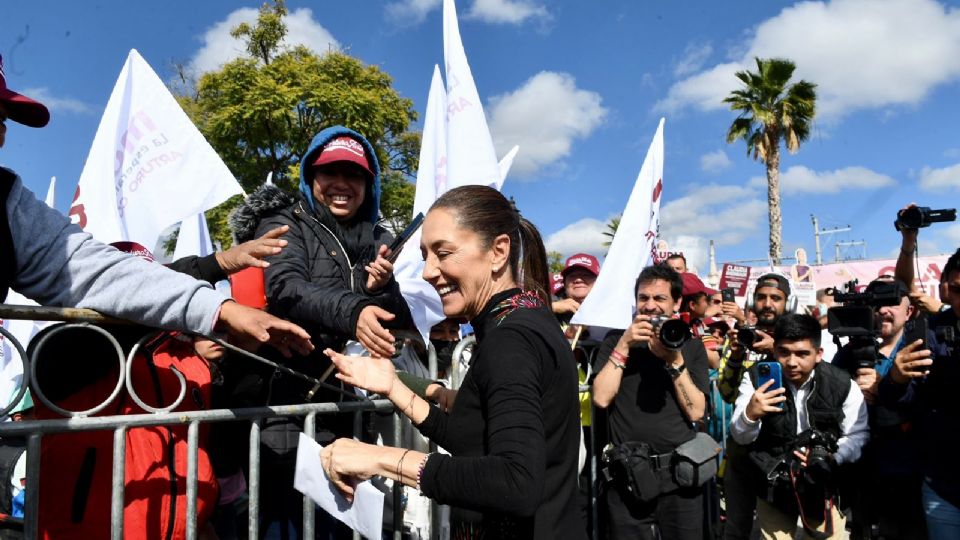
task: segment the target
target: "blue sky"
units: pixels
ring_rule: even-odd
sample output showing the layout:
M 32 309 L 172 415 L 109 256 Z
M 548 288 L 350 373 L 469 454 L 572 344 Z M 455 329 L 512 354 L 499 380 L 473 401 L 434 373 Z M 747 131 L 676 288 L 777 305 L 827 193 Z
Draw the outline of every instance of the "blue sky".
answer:
M 834 0 L 827 2 L 655 2 L 619 1 L 459 0 L 461 34 L 499 154 L 518 143 L 521 150 L 504 190 L 543 232 L 550 249 L 602 253 L 600 233 L 609 217 L 622 211 L 659 118 L 665 115 L 665 160 L 662 234 L 704 271 L 707 240 L 716 240 L 718 261 L 765 258 L 767 230 L 764 166 L 748 158 L 743 143 L 728 145 L 723 137 L 734 115 L 719 101 L 738 84 L 731 74 L 757 56 L 785 56 L 798 63 L 798 76 L 819 84 L 819 113 L 811 138 L 796 155 L 784 155 L 782 166 L 785 254 L 803 246 L 813 259 L 813 213 L 823 229 L 851 225 L 854 231 L 823 239 L 824 260 L 834 259 L 834 241 L 866 240 L 868 258 L 891 257 L 899 243 L 891 222 L 897 209 L 910 200 L 932 207 L 953 207 L 960 201 L 960 4 L 930 0 Z M 5 0 L 0 45 L 10 87 L 47 102 L 54 120 L 40 131 L 11 124 L 0 162 L 18 171 L 31 189 L 43 196 L 51 175 L 58 177 L 57 208 L 66 211 L 103 110 L 129 49 L 136 48 L 164 80 L 172 79 L 177 61 L 202 72 L 242 52 L 227 34 L 231 25 L 254 18 L 257 4 L 209 0 L 198 2 L 55 2 L 40 0 Z M 289 2 L 291 39 L 323 52 L 335 46 L 392 74 L 398 91 L 423 111 L 434 63 L 443 63 L 440 0 L 404 0 L 376 2 Z M 960 224 L 934 226 L 922 234 L 921 255 L 951 251 L 960 244 Z

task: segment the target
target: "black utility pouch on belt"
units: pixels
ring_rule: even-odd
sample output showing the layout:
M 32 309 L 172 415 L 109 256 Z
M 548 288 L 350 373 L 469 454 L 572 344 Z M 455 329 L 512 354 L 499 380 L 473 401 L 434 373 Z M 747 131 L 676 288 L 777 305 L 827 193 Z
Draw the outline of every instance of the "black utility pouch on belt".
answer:
M 654 454 L 650 445 L 640 442 L 626 442 L 608 449 L 604 454 L 605 467 L 603 473 L 608 481 L 622 481 L 628 492 L 641 502 L 648 502 L 659 496 L 663 491 L 663 473 L 669 471 L 668 454 L 659 456 Z
M 699 432 L 693 439 L 677 447 L 674 453 L 672 468 L 674 481 L 681 487 L 700 487 L 716 475 L 718 468 L 719 455 L 722 449 L 708 433 Z

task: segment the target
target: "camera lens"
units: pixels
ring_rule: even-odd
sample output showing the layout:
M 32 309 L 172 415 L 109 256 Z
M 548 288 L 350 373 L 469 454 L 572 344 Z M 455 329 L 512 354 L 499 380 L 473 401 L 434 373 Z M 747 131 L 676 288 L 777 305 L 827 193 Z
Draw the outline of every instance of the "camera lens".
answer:
M 680 349 L 682 346 L 691 336 L 689 327 L 681 320 L 672 319 L 666 321 L 661 325 L 659 334 L 661 342 L 667 347 L 671 349 Z
M 770 373 L 770 368 L 769 366 L 762 363 L 758 365 L 758 371 L 760 375 L 769 375 Z
M 903 226 L 907 228 L 920 228 L 922 225 L 922 210 L 918 207 L 911 207 L 900 211 L 900 221 Z

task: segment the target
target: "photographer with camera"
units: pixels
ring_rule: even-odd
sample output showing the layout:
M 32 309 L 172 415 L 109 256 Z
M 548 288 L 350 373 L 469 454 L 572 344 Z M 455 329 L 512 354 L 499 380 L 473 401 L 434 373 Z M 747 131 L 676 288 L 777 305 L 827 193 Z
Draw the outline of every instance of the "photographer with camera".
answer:
M 753 295 L 753 307 L 751 311 L 757 318 L 756 327 L 739 322 L 747 318 L 741 314 L 737 325 L 728 332 L 726 341 L 720 352 L 721 360 L 717 384 L 718 391 L 726 403 L 735 404 L 744 373 L 757 362 L 772 358 L 773 348 L 773 328 L 785 311 L 791 290 L 788 280 L 780 274 L 768 273 L 759 277 Z M 722 481 L 723 492 L 726 503 L 726 520 L 723 533 L 726 540 L 746 540 L 751 534 L 757 493 L 750 479 L 752 467 L 746 452 L 729 436 L 726 442 L 725 466 Z M 725 302 L 725 312 L 731 311 Z
M 793 539 L 796 532 L 797 517 L 801 517 L 806 535 L 819 538 L 843 538 L 844 520 L 837 508 L 836 491 L 831 481 L 839 466 L 856 461 L 868 437 L 867 412 L 862 393 L 846 372 L 828 363 L 822 362 L 821 329 L 816 319 L 806 314 L 786 314 L 779 319 L 774 329 L 774 354 L 779 370 L 765 362 L 751 369 L 742 379 L 730 432 L 736 442 L 747 447 L 758 489 L 757 518 L 762 538 Z M 767 382 L 759 385 L 761 366 L 782 377 L 771 376 Z
M 905 408 L 913 414 L 915 432 L 922 451 L 923 482 L 921 493 L 930 538 L 960 538 L 960 464 L 956 459 L 957 449 L 960 445 L 960 400 L 955 396 L 960 385 L 960 249 L 947 260 L 941 275 L 941 282 L 946 289 L 946 300 L 950 309 L 917 320 L 920 328 L 910 333 L 925 336 L 908 342 L 896 355 L 890 371 L 879 383 L 879 403 Z
M 667 318 L 675 312 L 683 287 L 680 275 L 665 265 L 644 267 L 635 283 L 636 315 L 631 325 L 623 332 L 610 333 L 601 345 L 594 370 L 598 373 L 593 385 L 594 405 L 609 410 L 609 432 L 613 447 L 605 456 L 607 481 L 604 494 L 611 539 L 648 539 L 661 538 L 702 540 L 702 485 L 714 474 L 708 470 L 699 473 L 695 482 L 688 482 L 679 474 L 675 463 L 693 446 L 703 444 L 718 452 L 720 447 L 707 435 L 698 433 L 693 424 L 704 418 L 708 390 L 707 361 L 702 342 L 690 338 L 689 328 L 680 320 Z M 705 464 L 707 468 L 716 461 L 712 456 Z
M 927 537 L 920 495 L 920 457 L 909 416 L 904 411 L 876 402 L 879 382 L 892 368 L 895 356 L 904 344 L 904 326 L 916 312 L 910 302 L 907 285 L 890 277 L 881 277 L 870 283 L 861 295 L 872 302 L 874 325 L 865 348 L 854 338 L 839 350 L 832 363 L 848 372 L 860 388 L 868 405 L 870 433 L 870 439 L 863 451 L 863 456 L 851 473 L 851 505 L 853 512 L 851 527 L 853 538 L 870 538 L 874 527 L 884 539 L 923 539 Z M 832 307 L 835 321 L 838 308 Z

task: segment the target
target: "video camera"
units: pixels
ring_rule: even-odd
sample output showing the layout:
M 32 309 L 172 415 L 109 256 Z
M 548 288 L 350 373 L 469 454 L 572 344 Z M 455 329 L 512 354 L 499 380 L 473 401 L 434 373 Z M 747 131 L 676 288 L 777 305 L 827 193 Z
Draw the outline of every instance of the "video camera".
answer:
M 956 220 L 956 209 L 946 209 L 932 210 L 928 207 L 914 207 L 899 210 L 894 224 L 897 231 L 905 229 L 915 229 L 929 227 L 932 223 L 939 222 L 948 222 Z
M 849 338 L 848 346 L 852 351 L 855 361 L 851 367 L 854 371 L 861 368 L 874 368 L 880 356 L 878 350 L 879 331 L 875 319 L 875 311 L 881 307 L 898 305 L 906 291 L 901 283 L 894 281 L 874 281 L 865 292 L 856 292 L 857 280 L 846 282 L 844 291 L 833 289 L 828 290 L 828 294 L 832 294 L 836 302 L 844 305 L 832 307 L 828 310 L 828 330 L 836 342 L 842 337 Z

